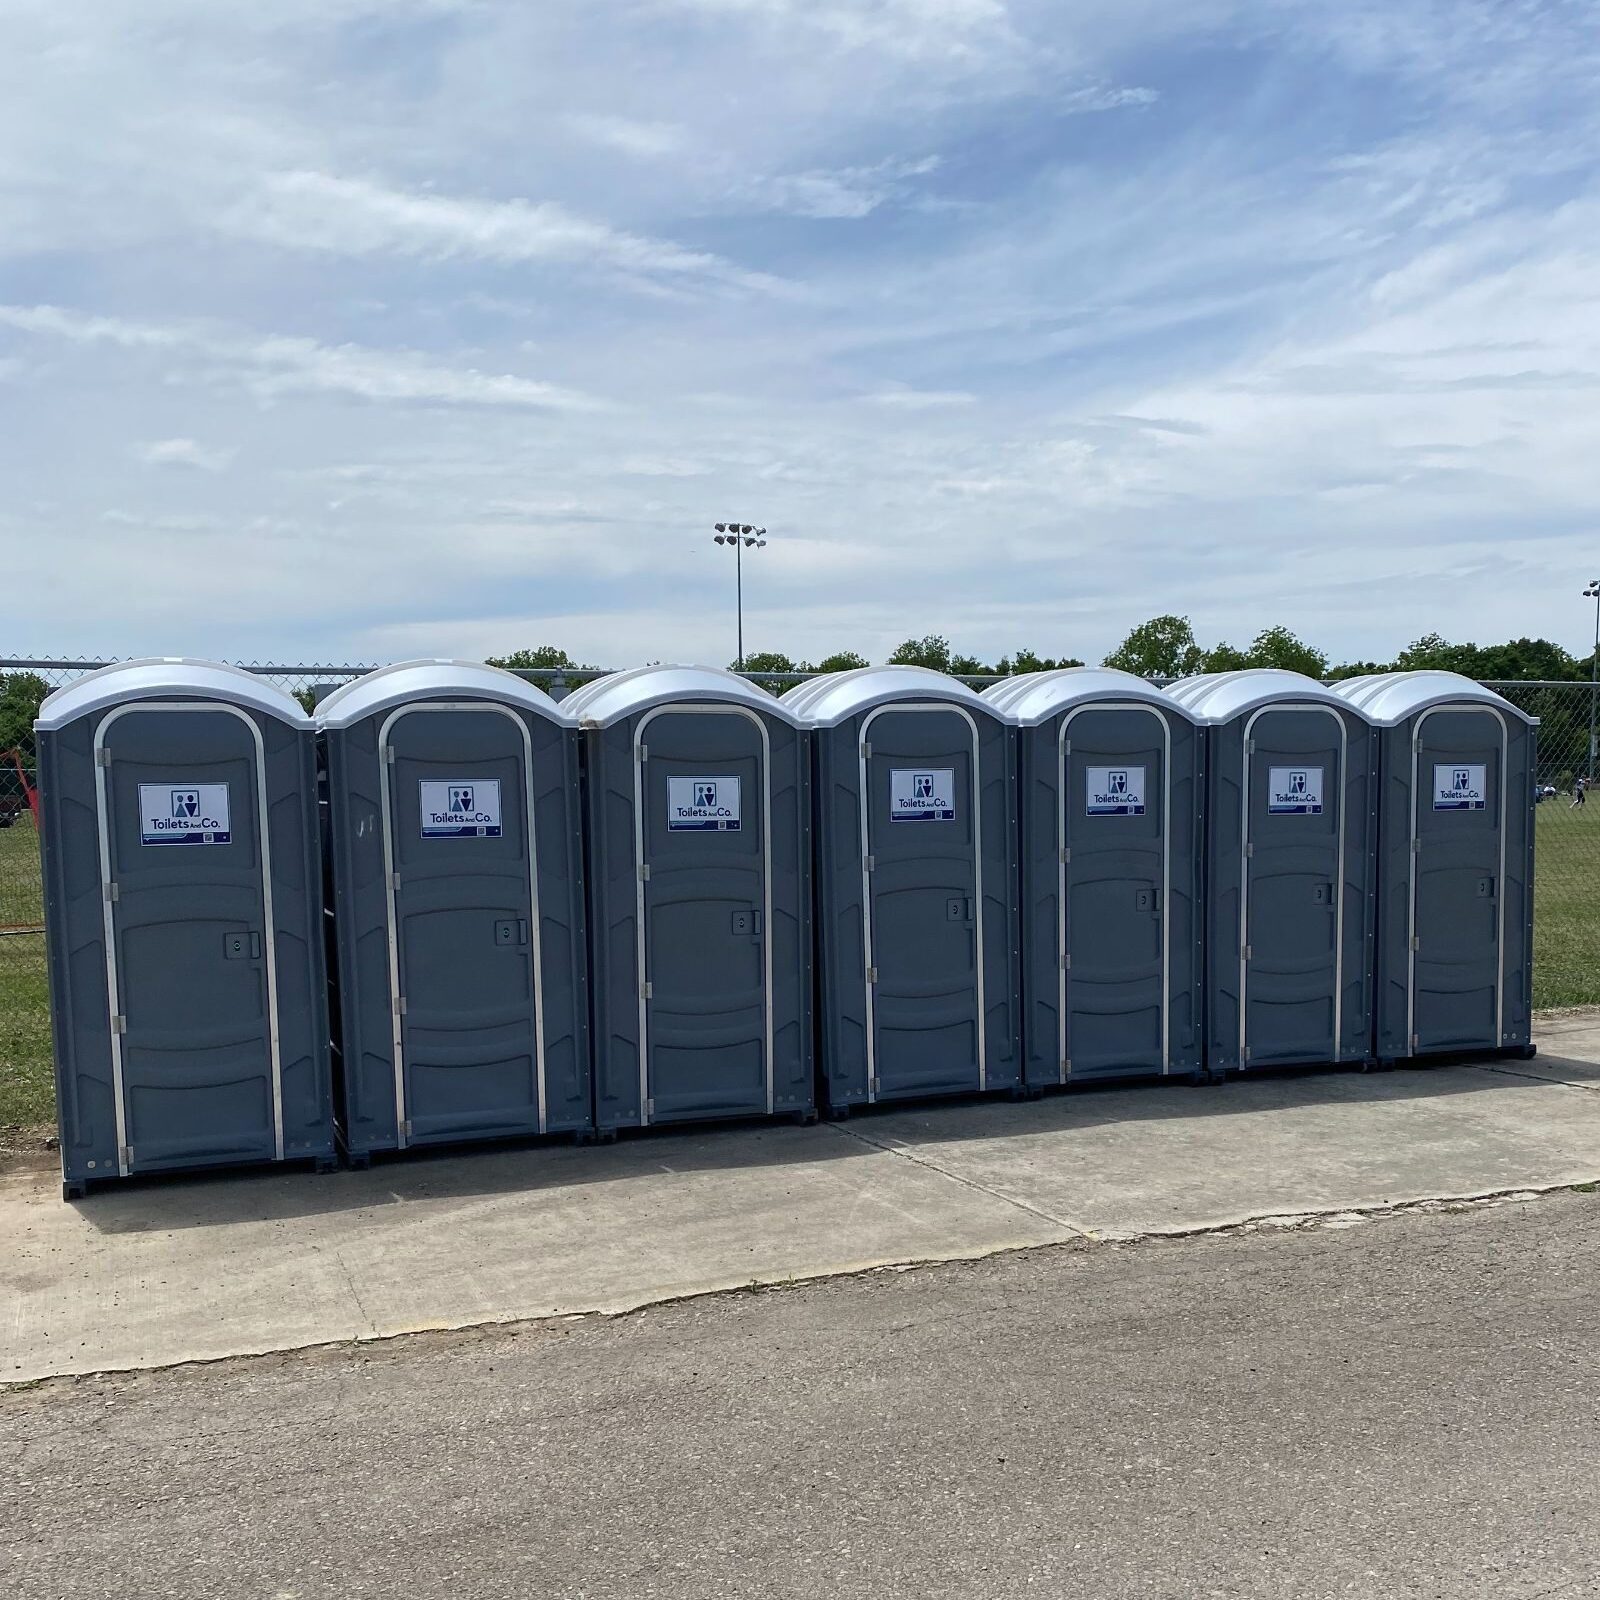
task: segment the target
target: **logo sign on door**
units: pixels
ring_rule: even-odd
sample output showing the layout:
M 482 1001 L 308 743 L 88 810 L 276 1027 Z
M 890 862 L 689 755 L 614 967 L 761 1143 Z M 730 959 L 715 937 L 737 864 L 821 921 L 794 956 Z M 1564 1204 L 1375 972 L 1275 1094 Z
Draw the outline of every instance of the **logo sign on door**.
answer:
M 1133 766 L 1088 766 L 1085 771 L 1085 814 L 1092 816 L 1141 816 L 1145 814 L 1146 770 L 1143 765 Z
M 193 844 L 200 845 L 231 843 L 229 788 L 227 784 L 176 785 L 166 784 L 140 784 L 141 843 L 145 845 Z
M 1268 811 L 1275 814 L 1321 814 L 1324 806 L 1323 783 L 1324 769 L 1320 766 L 1282 767 L 1269 767 Z
M 419 780 L 421 835 L 425 838 L 462 838 L 501 837 L 502 817 L 499 779 L 479 780 L 464 778 L 445 780 Z
M 956 816 L 954 769 L 891 769 L 890 816 L 892 822 L 937 821 L 954 821 Z
M 741 780 L 736 776 L 668 777 L 668 831 L 741 831 Z
M 1483 764 L 1434 764 L 1434 810 L 1477 810 L 1485 808 L 1487 797 L 1487 766 Z

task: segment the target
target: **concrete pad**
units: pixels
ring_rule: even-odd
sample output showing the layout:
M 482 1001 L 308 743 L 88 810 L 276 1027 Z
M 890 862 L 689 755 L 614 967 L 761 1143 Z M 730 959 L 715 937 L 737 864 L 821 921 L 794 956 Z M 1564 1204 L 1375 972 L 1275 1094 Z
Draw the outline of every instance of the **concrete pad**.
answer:
M 75 1207 L 62 1204 L 55 1173 L 10 1173 L 0 1181 L 0 1381 L 206 1359 L 333 1341 L 581 1311 L 619 1311 L 669 1297 L 905 1261 L 970 1257 L 1069 1238 L 1072 1230 L 824 1126 L 739 1128 L 657 1135 L 597 1148 L 547 1147 L 395 1161 L 362 1173 L 269 1172 L 103 1188 Z
M 174 1363 L 435 1328 L 590 1311 L 614 1312 L 677 1296 L 906 1262 L 963 1258 L 1094 1235 L 1108 1239 L 1215 1227 L 1263 1216 L 1338 1211 L 1600 1180 L 1600 1026 L 1591 1021 L 1545 1040 L 1560 1050 L 1530 1063 L 1258 1078 L 1208 1089 L 1155 1085 L 1073 1093 L 1031 1103 L 989 1102 L 887 1110 L 813 1128 L 737 1126 L 654 1134 L 595 1149 L 553 1146 L 396 1160 L 359 1174 L 274 1171 L 106 1187 L 75 1207 L 62 1204 L 55 1172 L 17 1169 L 0 1176 L 0 1381 Z
M 1553 1076 L 1543 1081 L 1523 1076 L 1520 1061 L 1515 1075 L 1482 1067 L 1432 1067 L 1377 1074 L 1328 1073 L 1243 1079 L 1210 1089 L 1156 1085 L 1063 1094 L 1038 1103 L 901 1109 L 854 1124 L 857 1134 L 1098 1237 L 1118 1238 L 1219 1227 L 1262 1216 L 1352 1209 L 1564 1185 L 1600 1177 L 1600 1096 Z

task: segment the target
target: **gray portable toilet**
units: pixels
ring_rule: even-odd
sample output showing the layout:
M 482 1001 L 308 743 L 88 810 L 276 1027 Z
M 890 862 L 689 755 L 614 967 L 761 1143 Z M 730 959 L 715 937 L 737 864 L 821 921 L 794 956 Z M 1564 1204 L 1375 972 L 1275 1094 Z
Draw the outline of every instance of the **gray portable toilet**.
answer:
M 1180 704 L 1134 674 L 1108 669 L 1082 667 L 1019 675 L 991 685 L 982 698 L 1017 718 L 1024 1079 L 1030 1088 L 1134 1075 L 1203 1075 L 1203 929 L 1202 921 L 1204 732 Z
M 600 1133 L 665 1122 L 785 1114 L 808 1120 L 815 1115 L 811 988 L 810 751 L 799 721 L 779 700 L 733 673 L 692 666 L 655 666 L 612 674 L 574 691 L 562 705 L 585 729 L 596 1121 Z
M 337 690 L 317 710 L 328 788 L 329 903 L 334 915 L 341 1137 L 351 1160 L 416 1145 L 591 1129 L 579 739 L 576 723 L 541 691 L 508 672 L 472 662 L 418 661 L 379 669 Z
M 226 1164 L 311 1159 L 330 1166 L 334 1155 L 312 726 L 295 700 L 258 676 L 216 663 L 170 658 L 127 662 L 90 673 L 45 699 L 37 721 L 48 958 L 64 1191 L 70 1199 L 101 1179 Z
M 1375 864 L 1376 736 L 1360 709 L 1305 675 L 1274 669 L 1253 669 L 1181 679 L 1165 691 L 1208 726 L 1206 946 L 1207 950 L 1207 1064 L 1212 1072 L 1286 1065 L 1371 1061 Z
M 1440 670 L 1374 674 L 1335 685 L 1335 691 L 1361 709 L 1379 728 L 1379 761 L 1376 1052 L 1382 1062 L 1443 1052 L 1504 1050 L 1526 1058 L 1532 1055 L 1533 792 L 1537 719 L 1469 678 Z
M 918 667 L 884 665 L 827 675 L 803 683 L 784 698 L 814 729 L 822 1083 L 830 1114 L 841 1115 L 852 1105 L 921 1096 L 1020 1088 L 1014 751 L 1011 716 L 951 677 Z

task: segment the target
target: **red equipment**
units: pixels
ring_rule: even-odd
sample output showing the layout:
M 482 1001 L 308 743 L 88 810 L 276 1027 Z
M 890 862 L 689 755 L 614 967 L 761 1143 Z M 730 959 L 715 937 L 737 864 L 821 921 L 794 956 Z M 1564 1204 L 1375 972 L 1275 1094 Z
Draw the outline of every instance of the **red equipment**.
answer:
M 23 795 L 37 828 L 39 820 L 38 795 L 36 787 L 30 782 L 19 751 L 15 748 L 0 752 L 0 762 L 8 761 L 15 767 Z M 9 826 L 19 812 L 17 809 L 8 809 L 6 797 L 0 797 L 0 826 Z

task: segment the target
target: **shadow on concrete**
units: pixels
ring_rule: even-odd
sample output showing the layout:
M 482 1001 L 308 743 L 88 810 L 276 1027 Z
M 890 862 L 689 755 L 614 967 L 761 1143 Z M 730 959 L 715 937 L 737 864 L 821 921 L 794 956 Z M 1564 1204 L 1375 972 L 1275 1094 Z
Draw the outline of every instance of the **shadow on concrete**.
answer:
M 1542 1086 L 1555 1090 L 1600 1083 L 1600 1064 L 1542 1055 L 1534 1061 L 1402 1068 L 1377 1074 L 1328 1069 L 1262 1072 L 1210 1087 L 1157 1079 L 1086 1085 L 1021 1102 L 998 1096 L 927 1102 L 890 1102 L 855 1112 L 843 1123 L 810 1126 L 742 1121 L 661 1127 L 622 1135 L 615 1144 L 580 1147 L 568 1140 L 427 1148 L 376 1160 L 370 1169 L 322 1175 L 279 1168 L 149 1176 L 94 1190 L 75 1206 L 85 1222 L 107 1235 L 228 1226 L 247 1221 L 280 1221 L 427 1201 L 485 1198 L 630 1182 L 672 1174 L 806 1166 L 879 1156 L 913 1140 L 919 1146 L 1087 1130 L 1111 1124 L 1249 1116 L 1288 1108 L 1426 1101 Z

